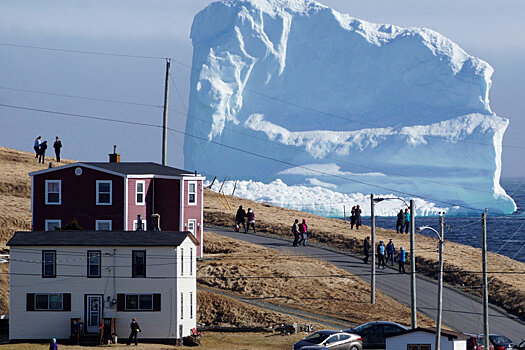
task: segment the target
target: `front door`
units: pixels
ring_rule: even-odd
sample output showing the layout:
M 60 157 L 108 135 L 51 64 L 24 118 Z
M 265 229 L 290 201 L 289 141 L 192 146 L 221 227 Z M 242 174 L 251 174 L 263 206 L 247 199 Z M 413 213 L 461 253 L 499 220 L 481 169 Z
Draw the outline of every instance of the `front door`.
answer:
M 86 295 L 85 310 L 85 333 L 98 333 L 99 329 L 99 324 L 101 323 L 102 315 L 102 306 L 103 308 L 102 299 L 102 295 Z

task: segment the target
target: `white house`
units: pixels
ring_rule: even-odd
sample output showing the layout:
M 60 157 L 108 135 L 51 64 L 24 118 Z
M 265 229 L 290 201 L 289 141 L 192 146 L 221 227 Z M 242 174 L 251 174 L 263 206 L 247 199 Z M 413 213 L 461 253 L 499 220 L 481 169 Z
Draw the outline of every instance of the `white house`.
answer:
M 178 339 L 190 335 L 191 329 L 196 327 L 196 272 L 197 240 L 190 232 L 96 231 L 62 231 L 34 232 L 17 232 L 8 243 L 10 247 L 10 322 L 9 336 L 10 340 L 35 339 L 68 339 L 71 332 L 71 318 L 82 318 L 85 334 L 97 334 L 101 318 L 115 318 L 115 332 L 122 341 L 129 336 L 131 320 L 134 316 L 142 329 L 138 339 Z
M 416 328 L 408 330 L 397 335 L 386 337 L 386 350 L 435 350 L 436 328 Z M 445 330 L 441 330 L 441 350 L 466 350 L 466 343 L 468 336 L 464 334 Z

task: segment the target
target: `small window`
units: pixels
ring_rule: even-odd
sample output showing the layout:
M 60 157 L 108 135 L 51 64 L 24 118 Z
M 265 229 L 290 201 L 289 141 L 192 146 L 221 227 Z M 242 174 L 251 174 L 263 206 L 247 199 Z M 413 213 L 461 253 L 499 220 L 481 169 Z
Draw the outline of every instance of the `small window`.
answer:
M 346 340 L 350 338 L 350 335 L 348 334 L 340 334 L 339 336 L 339 340 L 344 341 L 342 340 Z
M 153 294 L 126 294 L 125 299 L 125 310 L 131 310 L 144 311 L 153 310 Z
M 99 205 L 111 205 L 112 203 L 112 181 L 110 180 L 97 180 L 96 183 L 96 204 Z
M 63 309 L 63 294 L 35 294 L 35 310 L 42 311 L 48 310 L 53 311 L 59 311 Z
M 193 248 L 190 248 L 190 258 L 189 262 L 190 270 L 190 276 L 194 275 L 193 274 Z
M 180 305 L 181 319 L 183 319 L 183 314 L 184 310 L 183 303 L 184 301 L 183 294 L 181 291 L 180 296 Z
M 42 254 L 42 277 L 47 278 L 52 278 L 56 277 L 56 251 L 43 251 Z
M 51 219 L 53 220 L 45 220 L 45 231 L 55 231 L 61 228 L 61 220 Z
M 190 319 L 194 318 L 193 317 L 193 294 L 194 293 L 190 292 Z
M 142 220 L 142 231 L 146 231 L 147 225 L 147 220 L 142 219 L 141 222 Z M 138 221 L 137 220 L 133 220 L 133 230 L 136 231 L 137 229 L 137 225 Z
M 112 220 L 96 220 L 95 226 L 95 230 L 98 231 L 111 231 L 112 229 Z
M 144 205 L 145 203 L 145 181 L 136 181 L 136 205 Z
M 132 252 L 132 277 L 135 278 L 145 278 L 146 276 L 146 251 L 140 250 L 142 251 L 135 250 L 133 251 Z
M 101 277 L 101 251 L 88 251 L 87 256 L 88 263 L 87 266 L 87 277 L 91 278 L 96 277 Z
M 407 346 L 407 350 L 431 350 L 431 345 L 429 344 L 408 344 Z
M 48 205 L 60 205 L 61 203 L 61 180 L 45 180 L 45 204 Z
M 195 235 L 196 219 L 189 219 L 188 222 L 187 227 L 187 231 L 191 232 L 194 236 Z
M 181 256 L 181 276 L 184 275 L 184 249 L 182 248 L 180 248 Z
M 195 182 L 188 182 L 188 204 L 193 205 L 197 204 L 197 190 L 196 192 L 197 187 L 197 183 Z

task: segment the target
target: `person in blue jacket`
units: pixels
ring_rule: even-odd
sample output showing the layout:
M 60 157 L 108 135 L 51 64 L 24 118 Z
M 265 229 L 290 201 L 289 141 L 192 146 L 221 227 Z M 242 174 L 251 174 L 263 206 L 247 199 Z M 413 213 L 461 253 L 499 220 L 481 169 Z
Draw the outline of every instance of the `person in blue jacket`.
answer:
M 404 265 L 406 261 L 406 252 L 403 247 L 400 247 L 398 258 L 399 269 L 399 273 L 405 274 L 405 269 Z
M 385 255 L 386 253 L 386 248 L 383 241 L 381 239 L 377 248 L 378 258 L 378 268 L 381 269 L 385 269 L 386 265 Z
M 408 208 L 406 208 L 405 211 L 405 233 L 408 233 L 409 231 L 411 217 L 410 216 L 410 211 L 409 213 Z

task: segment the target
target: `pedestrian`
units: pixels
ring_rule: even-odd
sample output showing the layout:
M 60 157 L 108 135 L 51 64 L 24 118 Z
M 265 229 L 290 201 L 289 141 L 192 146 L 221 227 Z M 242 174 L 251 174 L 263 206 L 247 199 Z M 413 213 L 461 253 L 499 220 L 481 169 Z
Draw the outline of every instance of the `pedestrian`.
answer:
M 58 136 L 56 136 L 56 140 L 53 145 L 55 151 L 56 159 L 57 162 L 60 162 L 60 154 L 62 146 L 62 144 Z
M 245 211 L 240 205 L 237 211 L 235 221 L 236 221 L 236 225 L 235 227 L 237 232 L 238 232 L 240 228 L 240 224 L 242 224 L 243 228 L 244 231 L 246 232 L 245 218 L 247 215 Z
M 293 245 L 294 247 L 298 246 L 298 243 L 300 238 L 300 234 L 298 224 L 299 220 L 297 219 L 295 219 L 295 221 L 292 227 L 292 233 L 294 234 L 294 238 Z
M 249 230 L 250 226 L 252 226 L 254 234 L 255 232 L 256 234 L 255 223 L 255 215 L 251 208 L 248 208 L 247 219 L 248 219 L 247 226 L 245 233 Z
M 363 246 L 363 252 L 364 256 L 363 261 L 366 265 L 368 263 L 370 248 L 370 238 L 368 235 L 365 239 Z
M 405 269 L 404 265 L 406 260 L 406 252 L 403 247 L 400 247 L 399 253 L 398 255 L 399 273 L 405 274 Z
M 399 233 L 403 233 L 405 222 L 405 216 L 402 208 L 399 213 L 397 215 L 396 228 L 396 232 Z
M 38 159 L 40 152 L 40 146 L 42 137 L 40 136 L 38 136 L 35 140 L 34 145 L 34 149 L 36 156 L 35 154 L 35 159 Z
M 356 220 L 355 213 L 356 208 L 354 205 L 351 210 L 350 222 L 351 224 L 351 229 L 353 229 L 355 225 L 356 221 L 354 220 Z
M 377 248 L 378 260 L 378 268 L 381 269 L 385 269 L 386 265 L 385 261 L 386 246 L 385 248 L 384 243 L 381 239 Z
M 49 350 L 58 350 L 58 346 L 56 338 L 52 338 L 49 348 Z
M 411 217 L 410 216 L 410 211 L 409 213 L 408 208 L 405 208 L 405 214 L 404 212 L 405 220 L 405 233 L 408 233 L 410 224 Z
M 82 333 L 82 324 L 80 320 L 75 319 L 73 325 L 73 343 L 79 346 L 80 336 Z
M 141 330 L 137 322 L 136 323 L 136 318 L 133 318 L 131 324 L 130 323 L 131 332 L 128 341 L 127 345 L 130 345 L 133 340 L 135 343 L 135 345 L 138 345 L 137 338 L 138 332 L 141 332 Z
M 395 247 L 392 239 L 390 239 L 389 242 L 386 247 L 386 251 L 387 255 L 386 259 L 387 263 L 390 259 L 392 267 L 394 265 L 395 253 Z
M 47 141 L 43 141 L 40 145 L 39 150 L 39 163 L 45 164 L 45 153 L 47 149 Z
M 298 240 L 298 245 L 301 245 L 306 246 L 307 237 L 307 233 L 308 227 L 306 223 L 306 219 L 302 219 L 302 223 L 299 226 L 299 232 L 301 235 L 299 242 Z
M 359 205 L 356 205 L 355 214 L 355 223 L 356 229 L 357 231 L 362 224 L 361 219 L 361 214 L 362 212 Z

